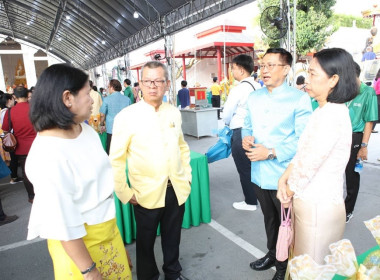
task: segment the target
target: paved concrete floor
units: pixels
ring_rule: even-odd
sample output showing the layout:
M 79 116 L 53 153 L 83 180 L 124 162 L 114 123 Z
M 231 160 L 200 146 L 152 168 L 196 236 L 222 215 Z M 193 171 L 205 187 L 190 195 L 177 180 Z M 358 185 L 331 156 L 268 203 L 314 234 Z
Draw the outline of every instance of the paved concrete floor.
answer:
M 239 211 L 232 209 L 232 203 L 243 199 L 238 177 L 232 157 L 209 165 L 210 175 L 211 211 L 213 220 L 211 224 L 206 224 L 182 230 L 181 261 L 184 276 L 191 280 L 200 280 L 271 279 L 275 271 L 256 272 L 250 269 L 248 264 L 266 252 L 266 241 L 262 214 L 260 209 L 253 212 Z M 27 200 L 27 195 L 22 183 L 12 185 L 8 184 L 9 178 L 0 181 L 0 192 L 5 212 L 9 215 L 16 215 L 20 217 L 17 221 L 0 227 L 0 279 L 7 280 L 49 280 L 54 278 L 52 264 L 47 249 L 45 240 L 25 241 L 27 233 L 27 225 L 31 207 Z M 362 222 L 380 214 L 380 162 L 376 160 L 380 155 L 380 134 L 372 134 L 369 146 L 369 159 L 362 172 L 361 188 L 353 219 L 346 227 L 345 236 L 351 240 L 358 255 L 377 244 Z M 191 149 L 202 154 L 216 141 L 216 137 L 204 137 L 199 140 L 192 137 L 186 137 Z M 162 266 L 162 256 L 160 246 L 160 239 L 158 236 L 155 249 L 158 266 Z M 135 243 L 127 246 L 132 258 L 135 263 Z M 135 268 L 132 274 L 136 280 Z

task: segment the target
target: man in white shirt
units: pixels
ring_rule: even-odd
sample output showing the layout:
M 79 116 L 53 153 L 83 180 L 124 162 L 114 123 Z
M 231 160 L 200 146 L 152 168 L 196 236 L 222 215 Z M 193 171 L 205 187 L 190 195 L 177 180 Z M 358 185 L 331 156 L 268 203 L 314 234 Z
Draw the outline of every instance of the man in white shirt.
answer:
M 252 57 L 242 54 L 234 58 L 232 62 L 232 72 L 234 79 L 240 82 L 237 86 L 233 87 L 224 106 L 223 113 L 223 120 L 233 131 L 231 142 L 232 148 L 232 155 L 239 174 L 244 196 L 245 197 L 244 201 L 232 203 L 235 209 L 242 210 L 255 211 L 257 208 L 257 199 L 254 189 L 254 185 L 251 181 L 251 163 L 244 152 L 246 152 L 242 147 L 241 129 L 243 125 L 247 113 L 246 108 L 246 102 L 249 94 L 255 90 L 261 88 L 260 84 L 254 81 L 254 78 L 249 75 L 253 72 L 254 65 Z

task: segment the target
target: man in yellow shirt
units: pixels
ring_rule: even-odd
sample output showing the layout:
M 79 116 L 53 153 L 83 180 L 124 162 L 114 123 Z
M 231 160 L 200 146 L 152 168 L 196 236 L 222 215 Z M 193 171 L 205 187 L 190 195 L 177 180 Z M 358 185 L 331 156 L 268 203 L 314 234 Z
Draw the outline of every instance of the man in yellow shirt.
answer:
M 163 97 L 170 84 L 167 68 L 161 63 L 154 60 L 145 64 L 142 69 L 141 89 L 144 97 L 141 101 L 124 109 L 115 117 L 110 154 L 110 158 L 113 168 L 116 194 L 123 203 L 129 202 L 134 205 L 134 212 L 137 226 L 136 249 L 137 275 L 138 280 L 158 279 L 159 275 L 154 254 L 154 245 L 158 224 L 161 226 L 161 240 L 164 259 L 163 270 L 165 274 L 165 279 L 183 279 L 180 273 L 182 269 L 179 260 L 179 248 L 184 210 L 184 205 L 190 193 L 191 172 L 190 161 L 190 150 L 184 139 L 181 127 L 181 116 L 179 110 L 170 104 L 163 102 Z M 130 189 L 127 183 L 125 171 L 128 159 L 128 178 L 130 182 Z
M 221 88 L 217 81 L 218 81 L 217 77 L 214 77 L 213 79 L 213 83 L 211 87 L 212 95 L 211 101 L 212 103 L 212 107 L 220 108 L 220 96 L 222 92 Z M 220 110 L 218 110 L 218 119 L 220 119 Z

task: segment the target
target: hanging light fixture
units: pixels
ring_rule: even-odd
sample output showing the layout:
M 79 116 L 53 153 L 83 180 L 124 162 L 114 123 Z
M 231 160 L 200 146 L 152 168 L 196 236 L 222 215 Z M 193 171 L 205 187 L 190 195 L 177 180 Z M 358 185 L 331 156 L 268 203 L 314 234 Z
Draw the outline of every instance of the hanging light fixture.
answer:
M 139 14 L 136 9 L 135 2 L 135 0 L 134 0 L 133 4 L 134 2 L 134 8 L 133 6 L 134 10 L 133 16 L 135 19 L 139 18 Z

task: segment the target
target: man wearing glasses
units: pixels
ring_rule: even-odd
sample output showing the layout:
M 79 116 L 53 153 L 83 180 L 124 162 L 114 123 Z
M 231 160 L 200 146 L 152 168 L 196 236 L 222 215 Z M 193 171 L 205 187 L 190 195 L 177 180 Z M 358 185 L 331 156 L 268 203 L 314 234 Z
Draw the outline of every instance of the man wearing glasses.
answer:
M 137 279 L 142 280 L 160 279 L 154 255 L 154 245 L 158 227 L 160 223 L 161 241 L 164 261 L 163 268 L 166 280 L 185 279 L 181 275 L 181 266 L 179 262 L 179 247 L 181 235 L 181 228 L 184 212 L 184 204 L 190 193 L 191 172 L 190 161 L 190 150 L 184 139 L 181 127 L 181 115 L 177 108 L 163 101 L 163 96 L 170 85 L 167 68 L 161 62 L 153 61 L 145 64 L 142 69 L 141 89 L 144 97 L 141 101 L 121 111 L 115 118 L 110 156 L 111 162 L 114 170 L 115 186 L 115 191 L 119 199 L 124 203 L 129 202 L 133 205 L 137 228 L 136 245 Z M 130 184 L 130 189 L 127 183 L 125 171 L 128 159 L 128 177 Z
M 249 95 L 247 102 L 247 115 L 242 129 L 243 147 L 247 152 L 246 153 L 251 162 L 251 180 L 254 184 L 255 191 L 263 213 L 266 232 L 268 253 L 262 258 L 250 263 L 250 267 L 257 271 L 266 270 L 275 265 L 277 270 L 272 280 L 281 280 L 285 277 L 287 261 L 281 262 L 276 260 L 276 246 L 280 221 L 280 202 L 276 197 L 278 180 L 287 167 L 296 152 L 298 140 L 308 121 L 310 115 L 312 111 L 309 97 L 306 93 L 289 86 L 285 81 L 292 65 L 292 57 L 289 52 L 281 48 L 268 49 L 262 60 L 260 67 L 261 75 L 265 87 Z

